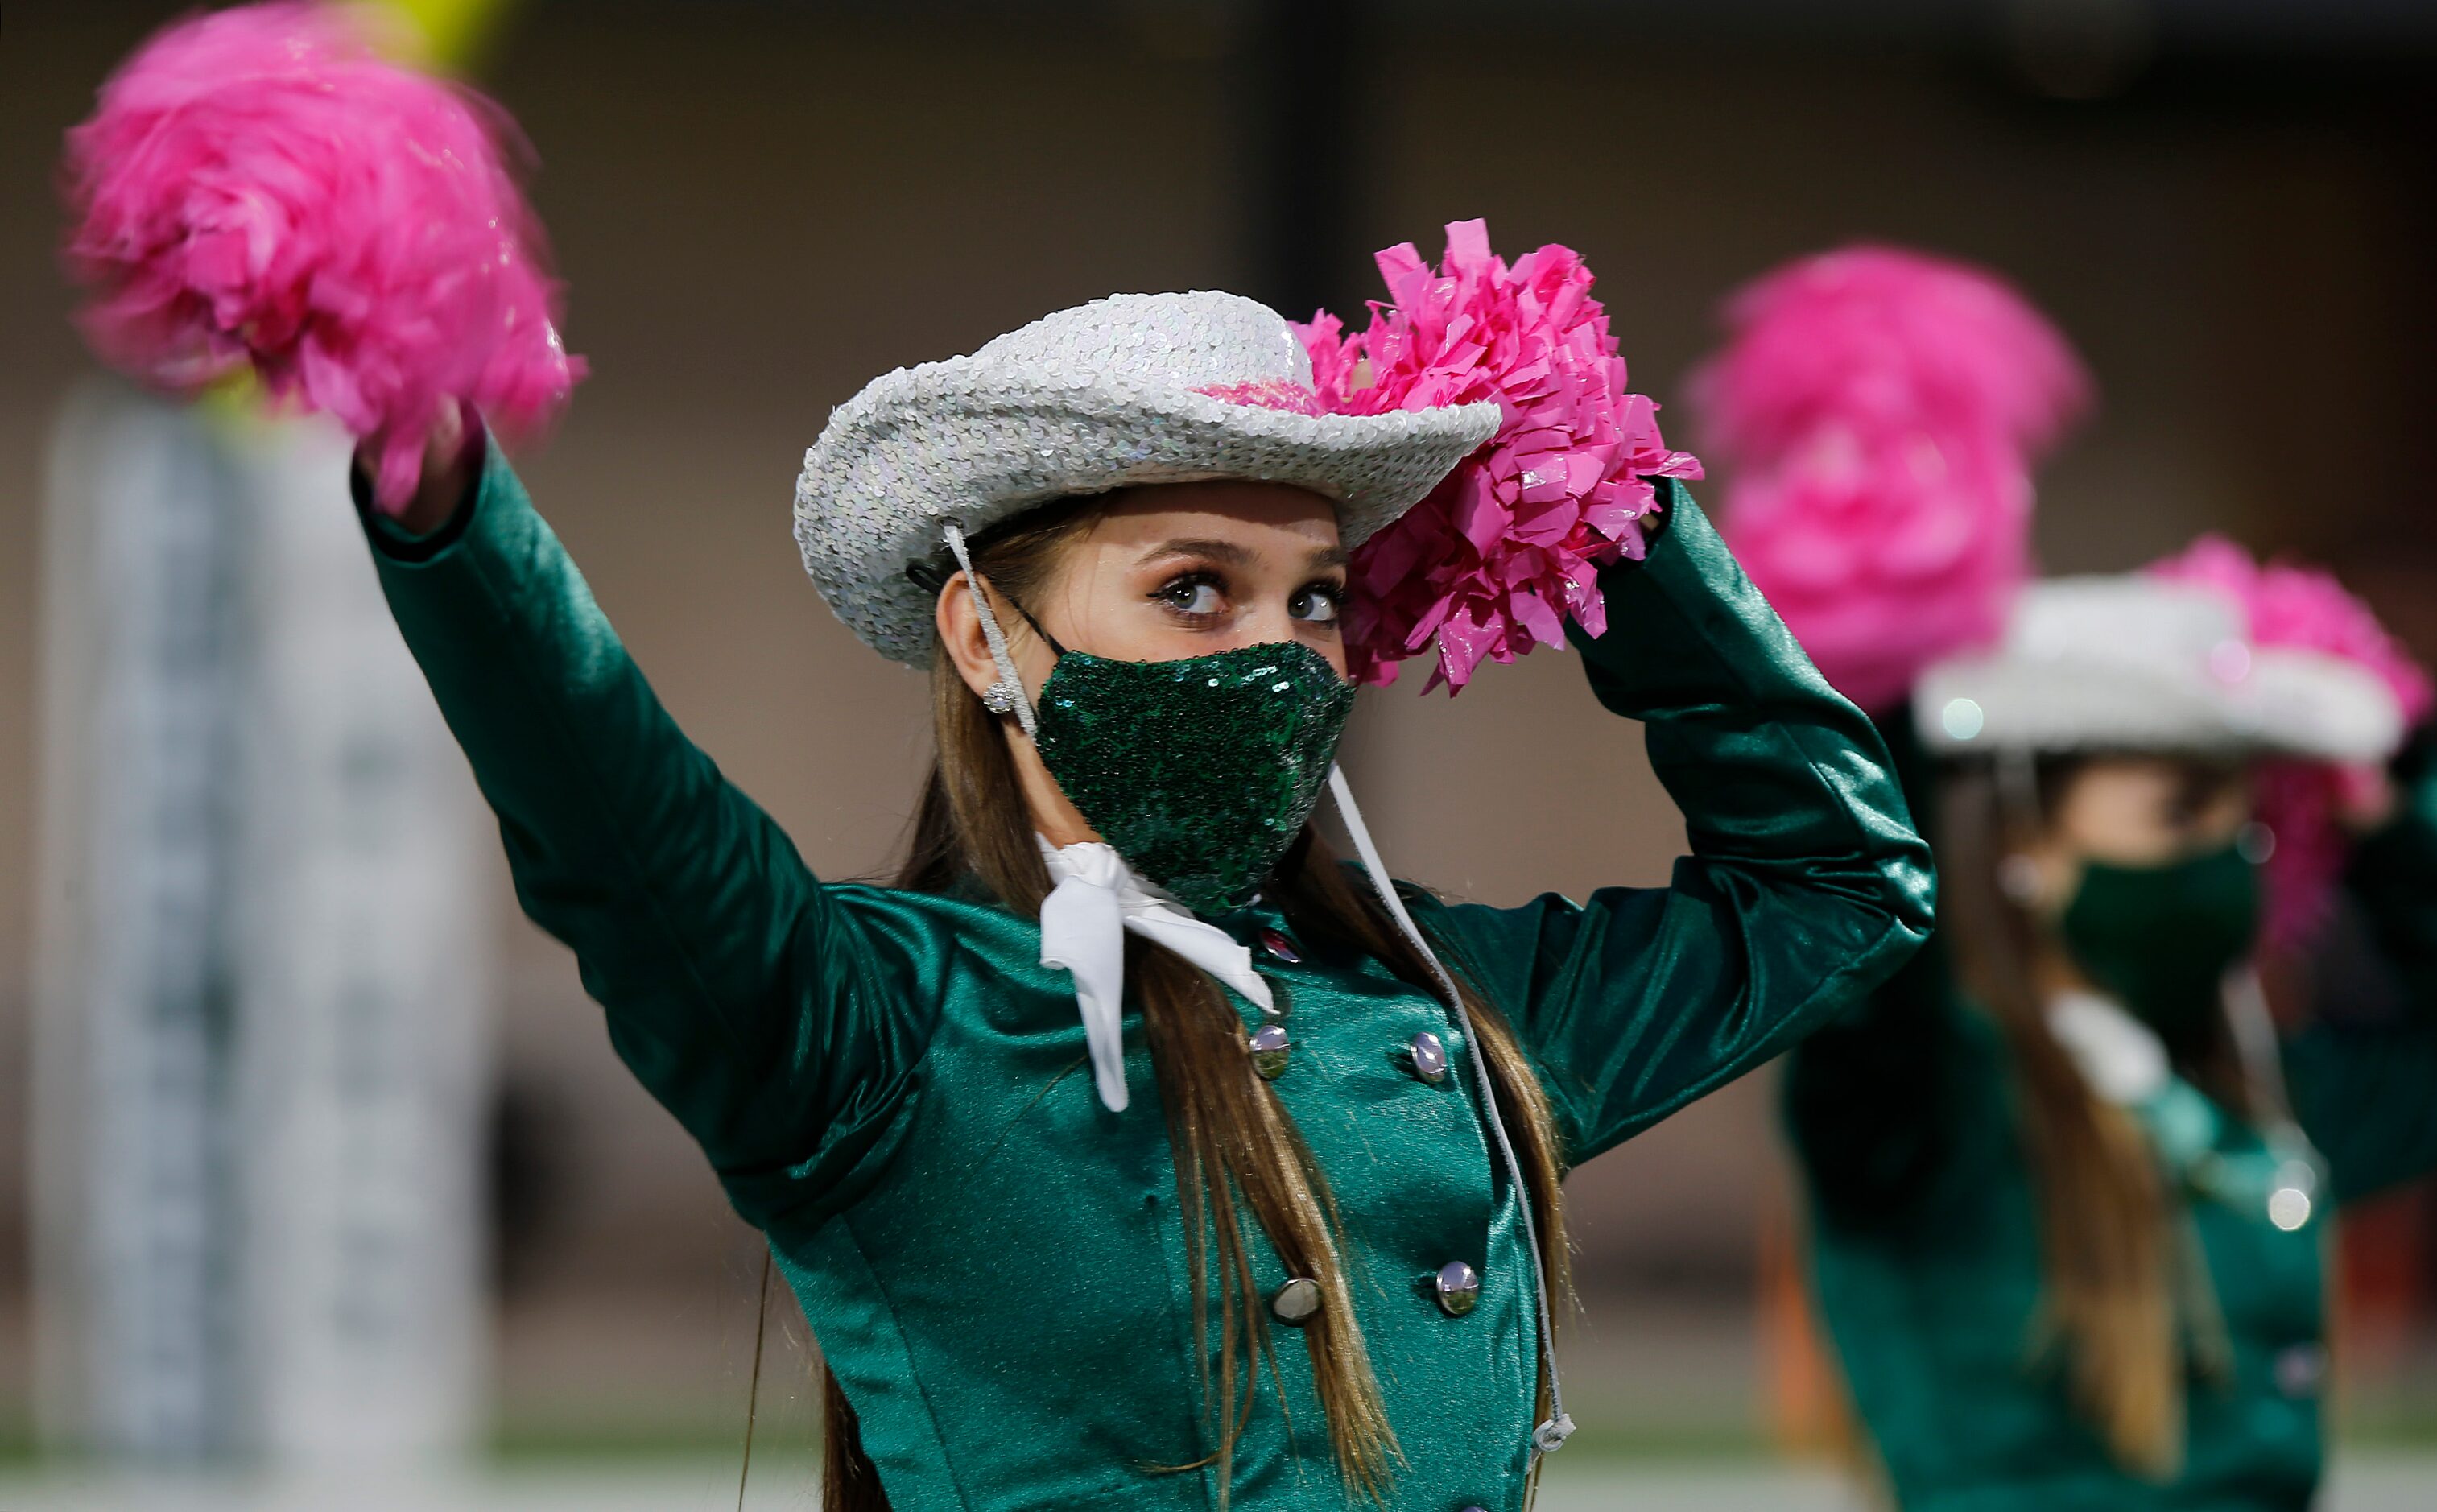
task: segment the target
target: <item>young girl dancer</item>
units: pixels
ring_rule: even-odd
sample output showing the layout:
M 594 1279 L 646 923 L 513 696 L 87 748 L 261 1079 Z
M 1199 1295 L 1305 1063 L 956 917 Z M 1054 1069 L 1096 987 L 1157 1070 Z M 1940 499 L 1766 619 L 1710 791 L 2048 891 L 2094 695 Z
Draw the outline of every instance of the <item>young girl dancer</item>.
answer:
M 396 519 L 365 512 L 385 592 L 500 820 L 524 909 L 572 948 L 622 1056 L 700 1142 L 739 1211 L 766 1232 L 843 1394 L 829 1434 L 831 1504 L 915 1508 L 1262 1506 L 1520 1507 L 1538 1457 L 1568 1432 L 1547 1335 L 1565 1274 L 1561 1174 L 1778 1052 L 1884 978 L 1926 933 L 1931 878 L 1873 730 L 1818 678 L 1678 483 L 1663 479 L 1647 558 L 1604 571 L 1605 634 L 1574 636 L 1597 698 L 1638 722 L 1692 838 L 1672 886 L 1490 909 L 1388 887 L 1340 778 L 1337 792 L 1370 881 L 1341 867 L 1308 823 L 1346 713 L 1346 554 L 1430 491 L 1500 424 L 1497 404 L 1424 405 L 1374 415 L 1314 413 L 1311 360 L 1287 322 L 1248 299 L 1207 294 L 1114 297 L 1047 317 L 964 357 L 885 375 L 836 412 L 806 460 L 796 514 L 806 562 L 833 608 L 875 650 L 931 671 L 937 753 L 897 886 L 828 885 L 669 719 L 480 424 L 434 430 L 420 491 Z
M 2313 1499 L 2323 1457 L 2327 1216 L 2340 1204 L 2437 1165 L 2437 794 L 2359 781 L 2345 815 L 2356 835 L 2343 892 L 2384 967 L 2352 974 L 2306 1027 L 2281 1033 L 2249 968 L 2261 927 L 2260 862 L 2279 837 L 2253 817 L 2263 762 L 2382 762 L 2400 730 L 2394 701 L 2376 678 L 2332 657 L 2252 643 L 2233 605 L 2199 586 L 2138 577 L 2047 582 L 2026 592 L 2003 648 L 1932 666 L 1916 691 L 1943 888 L 1937 937 L 1891 984 L 1799 1049 L 1788 1084 L 1791 1124 L 1814 1201 L 1815 1282 L 1858 1406 L 1905 1508 L 2305 1508 Z
M 2437 1159 L 2437 793 L 2396 788 L 2383 767 L 2429 691 L 2363 609 L 2321 573 L 2255 566 L 2220 541 L 2143 574 L 2025 584 L 2030 461 L 2081 400 L 2084 383 L 2064 342 L 2007 288 L 1975 271 L 1888 248 L 1856 248 L 1801 260 L 1758 282 L 1730 307 L 1736 337 L 1704 380 L 1716 437 L 1732 456 L 1727 533 L 1831 678 L 1885 722 L 1904 782 L 1936 842 L 1941 888 L 1937 934 L 1890 982 L 1797 1050 L 1786 1088 L 1791 1129 L 1811 1194 L 1814 1283 L 1861 1417 L 1907 1511 L 2305 1507 L 2320 1476 L 2326 1214 Z M 2280 1031 L 2251 967 L 2263 936 L 2288 957 L 2307 955 L 2337 878 L 2358 946 L 2384 965 L 2322 983 L 2315 1021 Z

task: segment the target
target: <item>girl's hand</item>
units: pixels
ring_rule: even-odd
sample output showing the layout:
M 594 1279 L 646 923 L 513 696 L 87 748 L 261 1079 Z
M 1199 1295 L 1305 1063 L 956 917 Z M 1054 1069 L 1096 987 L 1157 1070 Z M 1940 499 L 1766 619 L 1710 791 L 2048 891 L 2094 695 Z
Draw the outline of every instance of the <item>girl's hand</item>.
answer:
M 482 462 L 482 422 L 463 400 L 445 404 L 427 433 L 420 479 L 415 494 L 392 517 L 400 528 L 413 535 L 429 535 L 447 523 L 465 499 Z M 376 475 L 385 437 L 377 434 L 361 439 L 356 451 L 354 466 L 367 477 Z

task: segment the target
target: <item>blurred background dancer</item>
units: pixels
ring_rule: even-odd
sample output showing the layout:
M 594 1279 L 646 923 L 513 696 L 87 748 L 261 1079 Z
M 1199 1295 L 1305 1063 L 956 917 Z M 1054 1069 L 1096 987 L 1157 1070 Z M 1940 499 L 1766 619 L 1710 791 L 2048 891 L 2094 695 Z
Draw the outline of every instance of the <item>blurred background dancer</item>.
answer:
M 1972 268 L 1869 246 L 1805 258 L 1759 281 L 1729 305 L 1732 340 L 1699 386 L 1738 469 L 1724 495 L 1738 552 L 1835 684 L 1882 716 L 1937 852 L 1942 894 L 1934 945 L 1862 1009 L 1793 1052 L 1785 1106 L 1809 1193 L 1811 1278 L 1863 1428 L 1903 1507 L 2307 1507 L 2319 1487 L 2327 1357 L 2323 1251 L 2332 1210 L 2437 1166 L 2437 791 L 2422 792 L 2423 758 L 2388 767 L 2431 702 L 2428 677 L 2333 579 L 2211 539 L 2143 573 L 2026 581 L 2031 462 L 2088 395 L 2064 342 L 2007 287 Z M 2282 1026 L 2262 985 L 2262 961 L 2288 967 Z

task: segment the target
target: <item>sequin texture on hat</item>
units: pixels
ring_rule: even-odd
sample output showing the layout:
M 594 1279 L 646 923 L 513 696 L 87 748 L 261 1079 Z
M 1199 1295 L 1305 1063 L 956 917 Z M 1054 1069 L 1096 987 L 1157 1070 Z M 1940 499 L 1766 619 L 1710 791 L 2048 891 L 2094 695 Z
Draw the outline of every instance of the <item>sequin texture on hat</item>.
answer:
M 805 458 L 795 494 L 796 535 L 806 569 L 831 608 L 867 643 L 898 661 L 929 663 L 937 592 L 907 577 L 908 565 L 930 557 L 949 521 L 970 535 L 1048 501 L 1141 484 L 1230 478 L 1302 486 L 1336 503 L 1341 543 L 1350 551 L 1421 499 L 1499 427 L 1496 403 L 1454 404 L 1366 415 L 1318 413 L 1309 356 L 1292 328 L 1273 310 L 1236 294 L 1205 292 L 1115 295 L 1047 316 L 963 356 L 884 374 L 836 410 Z

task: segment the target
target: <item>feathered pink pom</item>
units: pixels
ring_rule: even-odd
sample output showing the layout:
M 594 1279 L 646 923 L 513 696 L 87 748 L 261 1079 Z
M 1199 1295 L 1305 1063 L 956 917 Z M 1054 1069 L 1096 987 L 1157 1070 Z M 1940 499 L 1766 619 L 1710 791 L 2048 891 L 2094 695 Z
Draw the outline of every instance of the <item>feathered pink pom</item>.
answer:
M 2242 607 L 2254 645 L 2303 648 L 2343 658 L 2377 676 L 2394 695 L 2408 727 L 2425 720 L 2437 701 L 2430 676 L 2380 624 L 2372 610 L 2327 572 L 2286 562 L 2258 563 L 2241 546 L 2211 534 L 2147 570 L 2157 576 L 2215 587 Z M 2282 761 L 2263 765 L 2256 789 L 2257 815 L 2276 840 L 2266 864 L 2266 941 L 2271 949 L 2288 948 L 2306 941 L 2323 921 L 2350 848 L 2339 817 L 2354 775 L 2327 764 Z
M 1882 712 L 1903 699 L 1920 669 L 1943 655 L 1996 640 L 2014 593 L 2027 574 L 2032 464 L 2089 401 L 2089 382 L 2067 343 L 2023 297 L 1990 274 L 1959 264 L 1891 248 L 1862 246 L 1804 258 L 1751 283 L 1727 304 L 1729 343 L 1692 381 L 1712 450 L 1732 466 L 1721 501 L 1721 533 L 1832 685 L 1865 708 Z
M 67 266 L 93 292 L 80 325 L 103 359 L 148 382 L 188 393 L 250 364 L 276 398 L 334 415 L 358 436 L 385 433 L 377 494 L 391 508 L 412 495 L 425 432 L 444 400 L 468 398 L 509 432 L 533 431 L 561 409 L 584 364 L 565 352 L 555 328 L 559 289 L 546 273 L 543 237 L 502 158 L 502 143 L 522 147 L 503 111 L 470 93 L 380 60 L 348 13 L 308 3 L 248 5 L 179 22 L 154 36 L 103 85 L 94 116 L 68 133 L 62 187 L 75 220 L 66 244 Z
M 1345 633 L 1350 670 L 1359 681 L 1391 683 L 1400 660 L 1437 642 L 1438 662 L 1427 686 L 1461 690 L 1483 659 L 1508 663 L 1536 643 L 1561 645 L 1568 616 L 1595 637 L 1605 630 L 1598 568 L 1644 550 L 1639 519 L 1657 507 L 1653 477 L 1700 478 L 1700 465 L 1691 454 L 1666 449 L 1650 398 L 1632 393 L 1591 274 L 1572 250 L 1551 244 L 1508 264 L 1490 251 L 1482 220 L 1448 224 L 1445 266 L 1433 272 L 1410 243 L 1377 255 L 1391 301 L 1374 305 L 1371 328 L 1351 338 L 1324 312 L 1301 330 L 1313 360 L 1315 389 L 1333 413 L 1373 414 L 1478 401 L 1497 402 L 1503 417 L 1498 432 L 1413 509 L 1355 552 Z

